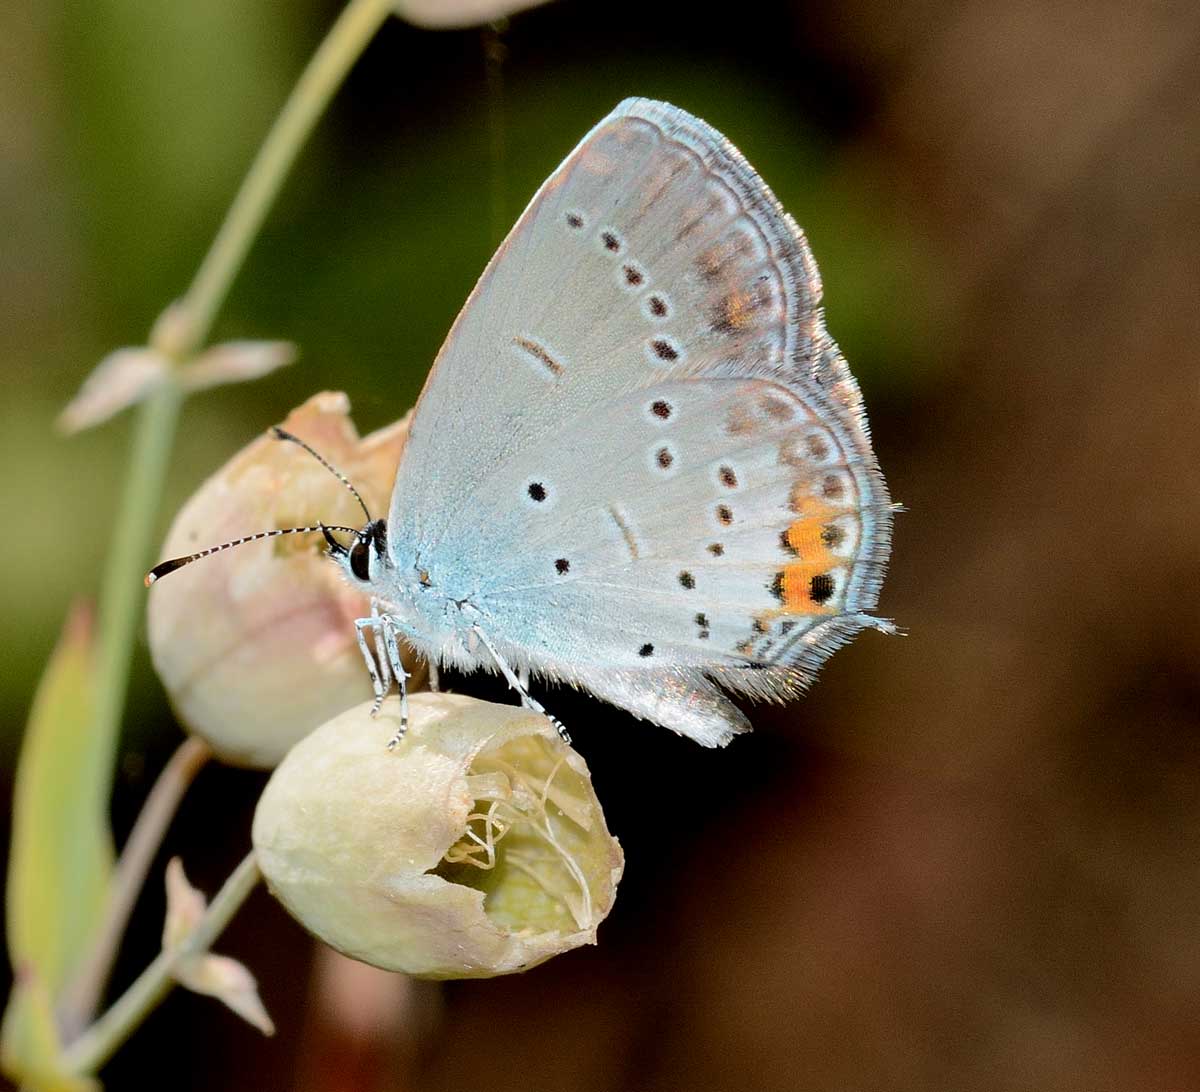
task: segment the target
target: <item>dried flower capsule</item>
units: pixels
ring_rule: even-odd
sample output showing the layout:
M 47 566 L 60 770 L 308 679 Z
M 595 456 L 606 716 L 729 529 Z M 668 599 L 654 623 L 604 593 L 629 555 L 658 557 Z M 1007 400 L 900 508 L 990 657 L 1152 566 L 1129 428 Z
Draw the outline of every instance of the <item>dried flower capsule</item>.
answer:
M 296 741 L 334 714 L 371 696 L 371 683 L 356 642 L 353 620 L 369 613 L 369 602 L 325 559 L 323 538 L 318 534 L 283 536 L 249 544 L 184 567 L 151 588 L 147 615 L 152 659 L 181 721 L 227 761 L 259 767 L 273 766 Z M 366 519 L 353 497 L 328 471 L 299 447 L 263 435 L 244 448 L 201 486 L 175 518 L 160 557 L 178 556 L 257 531 L 318 523 L 361 525 Z M 289 415 L 284 427 L 309 443 L 354 482 L 374 514 L 384 515 L 407 431 L 406 419 L 360 440 L 350 419 L 346 395 L 326 392 L 312 398 Z
M 276 769 L 258 804 L 253 826 L 254 849 L 272 892 L 306 928 L 343 953 L 379 967 L 432 978 L 489 977 L 530 967 L 566 950 L 595 941 L 597 925 L 610 911 L 624 862 L 618 842 L 609 833 L 584 760 L 560 739 L 548 719 L 517 706 L 497 705 L 458 695 L 422 693 L 412 696 L 408 735 L 393 752 L 385 747 L 398 718 L 398 700 L 389 698 L 378 718 L 370 717 L 368 704 L 345 711 L 297 744 Z

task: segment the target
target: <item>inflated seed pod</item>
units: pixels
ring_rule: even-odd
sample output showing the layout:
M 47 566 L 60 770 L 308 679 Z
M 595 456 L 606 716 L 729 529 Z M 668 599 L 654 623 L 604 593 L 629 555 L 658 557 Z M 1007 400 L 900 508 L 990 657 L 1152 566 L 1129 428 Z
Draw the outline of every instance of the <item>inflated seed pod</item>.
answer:
M 367 703 L 338 715 L 296 745 L 276 769 L 256 808 L 253 841 L 270 889 L 300 923 L 337 950 L 375 966 L 432 978 L 487 977 L 524 969 L 595 939 L 597 927 L 612 907 L 624 860 L 618 843 L 608 830 L 585 763 L 560 737 L 547 719 L 517 706 L 497 705 L 458 695 L 422 693 L 411 696 L 409 733 L 393 752 L 386 745 L 398 721 L 398 700 L 390 698 L 374 719 Z
M 246 544 L 194 562 L 154 583 L 149 592 L 148 628 L 151 658 L 184 727 L 205 739 L 225 761 L 256 767 L 273 767 L 295 742 L 335 714 L 372 696 L 371 680 L 356 642 L 354 620 L 369 613 L 369 603 L 327 559 L 321 534 L 279 536 Z M 248 444 L 205 482 L 180 510 L 159 555 L 169 559 L 262 530 L 327 523 L 360 527 L 366 519 L 351 493 L 306 451 L 265 434 Z M 328 392 L 313 397 L 289 415 L 283 426 L 318 451 L 354 483 L 374 515 L 384 516 L 407 431 L 407 418 L 361 439 L 355 431 L 345 394 Z

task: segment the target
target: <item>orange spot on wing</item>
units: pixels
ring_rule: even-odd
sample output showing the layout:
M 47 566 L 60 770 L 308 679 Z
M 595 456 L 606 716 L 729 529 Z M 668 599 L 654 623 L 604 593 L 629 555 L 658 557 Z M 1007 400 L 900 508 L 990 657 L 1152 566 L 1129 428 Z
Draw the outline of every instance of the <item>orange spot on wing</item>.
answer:
M 794 483 L 789 495 L 789 508 L 798 518 L 789 528 L 789 535 L 796 523 L 809 522 L 819 526 L 845 511 L 846 505 L 832 505 L 814 491 L 814 482 L 806 476 L 801 478 Z
M 811 561 L 799 561 L 784 567 L 782 571 L 781 594 L 783 613 L 832 614 L 837 609 L 829 603 L 815 603 L 811 597 L 812 579 L 828 571 L 830 559 L 827 554 L 823 559 Z
M 830 553 L 822 537 L 822 531 L 825 524 L 821 518 L 804 518 L 796 520 L 787 527 L 786 536 L 787 544 L 804 562 L 818 565 L 822 570 L 836 564 L 836 560 Z
M 752 322 L 756 298 L 751 292 L 739 289 L 731 292 L 720 299 L 716 309 L 716 327 L 720 332 L 731 333 L 742 330 Z
M 835 614 L 838 608 L 831 602 L 834 585 L 829 574 L 844 563 L 832 554 L 821 535 L 825 522 L 821 516 L 794 520 L 783 533 L 782 540 L 785 547 L 796 555 L 795 559 L 781 566 L 775 576 L 771 589 L 780 605 L 761 616 L 768 619 L 797 614 L 814 616 Z

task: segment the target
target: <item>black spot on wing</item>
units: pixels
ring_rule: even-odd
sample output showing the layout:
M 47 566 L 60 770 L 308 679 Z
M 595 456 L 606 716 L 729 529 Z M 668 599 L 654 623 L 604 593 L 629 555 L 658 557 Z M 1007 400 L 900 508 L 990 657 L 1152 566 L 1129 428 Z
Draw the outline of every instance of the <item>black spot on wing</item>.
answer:
M 835 549 L 841 546 L 844 542 L 846 538 L 846 533 L 843 528 L 835 524 L 830 524 L 823 527 L 820 533 L 822 543 L 829 549 Z
M 655 356 L 660 360 L 669 362 L 677 360 L 679 356 L 679 351 L 667 338 L 658 338 L 650 341 L 650 347 Z
M 565 370 L 562 364 L 543 346 L 531 339 L 523 337 L 515 337 L 514 342 L 531 360 L 535 361 L 556 377 L 561 376 Z
M 825 604 L 835 593 L 835 582 L 831 574 L 820 574 L 812 577 L 810 583 L 810 599 L 817 604 Z

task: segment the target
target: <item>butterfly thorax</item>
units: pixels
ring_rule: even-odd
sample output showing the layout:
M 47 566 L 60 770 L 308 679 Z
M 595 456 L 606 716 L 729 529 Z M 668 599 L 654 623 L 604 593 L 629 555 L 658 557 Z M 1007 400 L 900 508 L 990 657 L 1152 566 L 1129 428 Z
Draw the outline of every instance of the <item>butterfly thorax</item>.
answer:
M 477 666 L 479 655 L 468 651 L 476 643 L 470 639 L 471 628 L 479 623 L 482 614 L 475 603 L 476 589 L 465 586 L 460 573 L 458 581 L 434 562 L 423 560 L 418 551 L 394 540 L 372 557 L 367 581 L 359 579 L 360 574 L 349 572 L 352 582 L 356 583 L 376 601 L 379 612 L 391 618 L 397 629 L 422 653 L 467 667 Z

